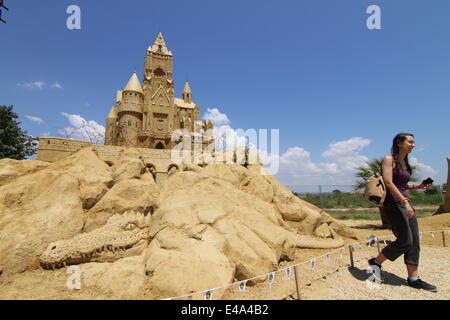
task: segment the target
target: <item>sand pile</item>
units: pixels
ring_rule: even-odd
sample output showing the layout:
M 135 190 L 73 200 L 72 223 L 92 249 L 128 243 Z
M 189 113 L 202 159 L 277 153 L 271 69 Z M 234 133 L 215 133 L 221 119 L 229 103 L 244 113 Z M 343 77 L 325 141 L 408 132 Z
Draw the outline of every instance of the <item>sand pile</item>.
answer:
M 160 184 L 155 183 L 153 175 L 144 165 L 137 149 L 126 149 L 117 164 L 111 167 L 99 159 L 89 146 L 69 157 L 50 164 L 34 161 L 12 161 L 8 159 L 0 161 L 0 267 L 3 273 L 0 277 L 0 284 L 6 292 L 14 289 L 1 281 L 2 277 L 23 272 L 36 276 L 36 282 L 49 287 L 46 297 L 59 298 L 50 294 L 56 280 L 64 290 L 67 266 L 77 264 L 81 269 L 82 291 L 91 292 L 93 296 L 107 298 L 143 298 L 156 299 L 177 296 L 208 289 L 275 270 L 281 262 L 294 260 L 295 252 L 302 248 L 337 248 L 350 238 L 357 238 L 351 229 L 295 196 L 272 176 L 260 174 L 263 169 L 260 165 L 212 164 L 207 166 L 183 165 L 170 171 L 168 179 Z

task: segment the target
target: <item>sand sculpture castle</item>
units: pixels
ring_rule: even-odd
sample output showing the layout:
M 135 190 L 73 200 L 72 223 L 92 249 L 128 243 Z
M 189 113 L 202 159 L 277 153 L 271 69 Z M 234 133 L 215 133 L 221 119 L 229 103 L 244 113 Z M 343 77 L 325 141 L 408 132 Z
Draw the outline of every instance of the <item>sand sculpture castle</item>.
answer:
M 168 48 L 162 34 L 159 33 L 154 42 L 147 50 L 144 62 L 144 69 L 143 86 L 135 71 L 122 91 L 117 91 L 115 102 L 107 116 L 104 145 L 93 145 L 89 142 L 77 140 L 52 137 L 44 137 L 40 138 L 37 160 L 53 162 L 71 155 L 86 146 L 91 146 L 101 159 L 112 165 L 116 162 L 123 150 L 128 147 L 134 147 L 139 149 L 145 161 L 159 173 L 166 173 L 173 162 L 171 150 L 183 141 L 188 142 L 192 151 L 206 150 L 214 152 L 214 140 L 212 135 L 213 123 L 209 121 L 200 121 L 200 110 L 198 106 L 193 100 L 190 85 L 186 82 L 182 94 L 182 98 L 175 98 L 174 94 L 173 65 L 173 54 Z
M 158 149 L 172 149 L 177 143 L 172 137 L 173 131 L 179 129 L 185 129 L 193 135 L 200 134 L 200 129 L 206 130 L 212 128 L 211 121 L 200 122 L 200 111 L 198 106 L 192 99 L 192 93 L 188 82 L 186 82 L 181 98 L 174 98 L 173 61 L 173 56 L 167 47 L 162 34 L 159 33 L 154 43 L 147 50 L 144 63 L 144 78 L 142 87 L 135 71 L 122 92 L 117 90 L 116 104 L 111 108 L 106 122 L 105 145 L 126 146 L 140 147 Z M 207 141 L 203 138 L 204 147 Z

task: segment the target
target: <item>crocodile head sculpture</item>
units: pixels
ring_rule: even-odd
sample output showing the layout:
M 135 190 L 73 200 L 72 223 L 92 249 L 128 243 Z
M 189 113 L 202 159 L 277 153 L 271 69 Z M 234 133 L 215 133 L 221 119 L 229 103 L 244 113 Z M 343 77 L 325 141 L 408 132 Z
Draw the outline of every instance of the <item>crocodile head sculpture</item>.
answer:
M 147 221 L 151 216 L 146 217 L 143 213 L 127 212 L 122 215 L 118 214 L 111 216 L 105 225 L 90 232 L 77 235 L 70 239 L 64 240 L 60 240 L 50 243 L 45 251 L 40 257 L 40 264 L 45 269 L 51 269 L 60 268 L 69 265 L 91 262 L 112 262 L 127 256 L 140 255 L 148 244 L 149 236 L 149 224 Z

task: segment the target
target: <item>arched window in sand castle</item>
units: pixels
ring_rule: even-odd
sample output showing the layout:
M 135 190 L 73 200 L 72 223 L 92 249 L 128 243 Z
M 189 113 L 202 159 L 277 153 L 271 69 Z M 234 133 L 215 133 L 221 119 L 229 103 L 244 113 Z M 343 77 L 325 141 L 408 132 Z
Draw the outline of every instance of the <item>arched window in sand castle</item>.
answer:
M 160 68 L 158 68 L 154 70 L 154 75 L 158 77 L 161 77 L 165 76 L 165 72 Z
M 155 147 L 155 149 L 165 149 L 165 147 L 163 143 L 162 142 L 158 142 L 158 143 Z

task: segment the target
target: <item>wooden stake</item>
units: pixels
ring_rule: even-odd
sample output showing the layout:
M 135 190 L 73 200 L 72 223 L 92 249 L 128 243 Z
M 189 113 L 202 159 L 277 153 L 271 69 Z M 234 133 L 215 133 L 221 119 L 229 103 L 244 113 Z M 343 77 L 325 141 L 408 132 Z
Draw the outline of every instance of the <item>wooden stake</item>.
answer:
M 442 234 L 443 246 L 446 247 L 445 236 L 445 231 L 442 231 Z
M 380 252 L 381 252 L 379 239 L 377 237 L 377 244 L 378 254 L 380 254 Z
M 294 266 L 294 274 L 296 285 L 297 294 L 298 300 L 301 300 L 300 287 L 301 287 L 298 266 Z
M 351 268 L 354 268 L 354 264 L 353 253 L 352 245 L 349 245 L 349 249 L 350 257 Z

